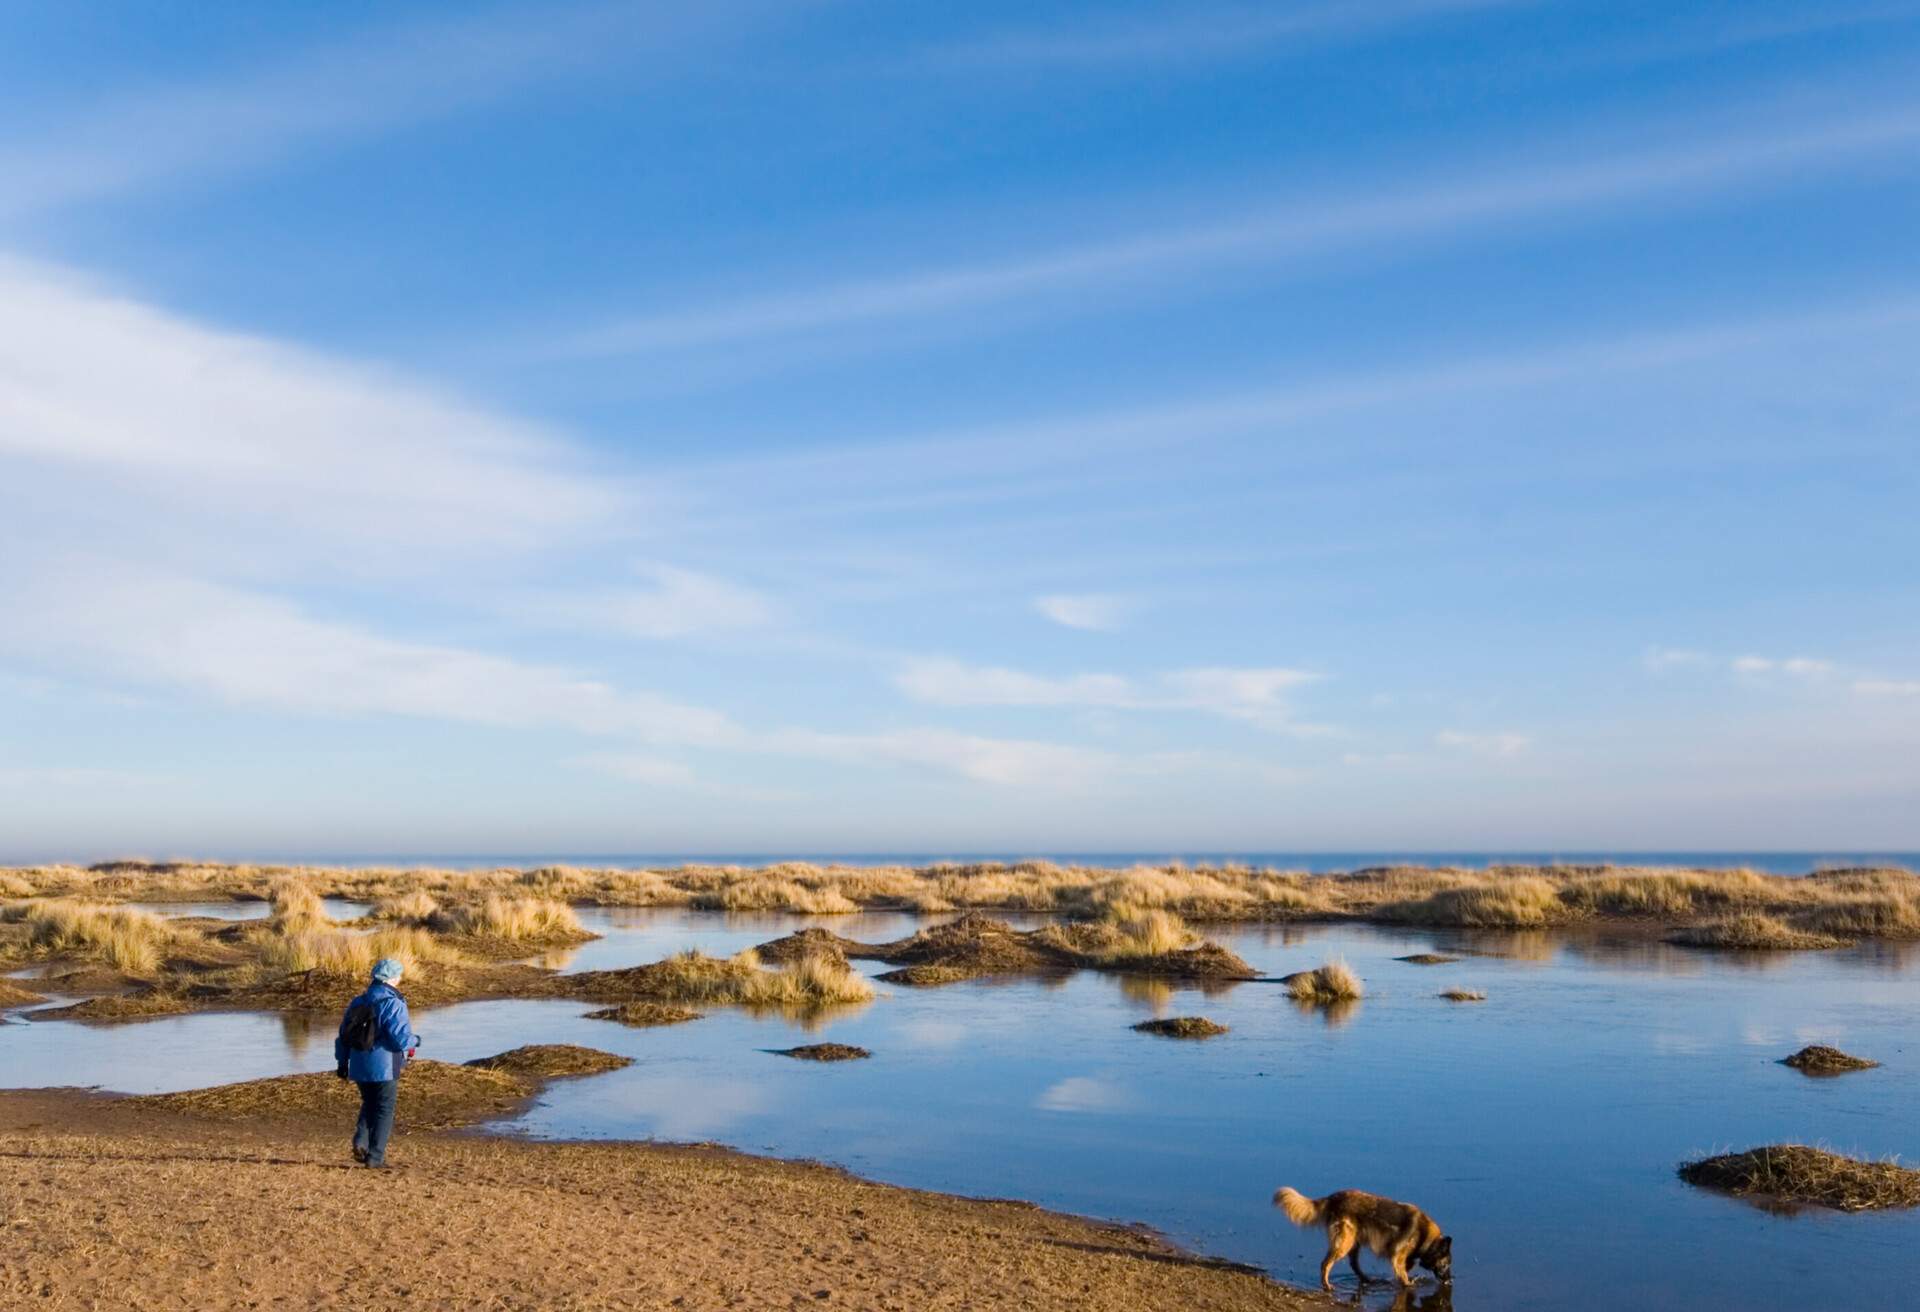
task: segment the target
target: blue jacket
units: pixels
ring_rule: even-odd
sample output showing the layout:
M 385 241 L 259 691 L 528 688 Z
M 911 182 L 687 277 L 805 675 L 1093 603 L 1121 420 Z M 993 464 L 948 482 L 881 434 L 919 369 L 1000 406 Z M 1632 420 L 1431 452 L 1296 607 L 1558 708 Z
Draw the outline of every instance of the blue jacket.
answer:
M 344 1039 L 346 1016 L 344 1012 L 334 1047 L 336 1064 L 347 1061 L 349 1078 L 357 1082 L 381 1082 L 397 1078 L 406 1063 L 406 1050 L 420 1046 L 420 1037 L 411 1029 L 409 1013 L 404 999 L 390 984 L 374 983 L 348 1006 L 348 1012 L 363 999 L 372 1004 L 376 1012 L 374 1048 L 366 1051 L 349 1048 Z

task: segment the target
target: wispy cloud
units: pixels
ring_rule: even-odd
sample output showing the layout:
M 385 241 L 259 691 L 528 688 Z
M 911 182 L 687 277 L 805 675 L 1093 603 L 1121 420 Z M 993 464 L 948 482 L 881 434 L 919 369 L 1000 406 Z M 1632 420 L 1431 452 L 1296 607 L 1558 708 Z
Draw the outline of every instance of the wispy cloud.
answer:
M 1779 658 L 1754 655 L 1743 655 L 1732 660 L 1731 668 L 1735 674 L 1749 676 L 1778 674 L 1805 680 L 1824 679 L 1835 671 L 1834 662 L 1824 659 L 1801 656 Z
M 765 10 L 768 4 L 637 5 L 603 0 L 596 3 L 522 5 L 437 20 L 384 24 L 343 42 L 295 52 L 243 69 L 209 73 L 203 80 L 103 98 L 74 119 L 37 128 L 30 140 L 0 141 L 0 218 L 53 209 L 162 182 L 255 168 L 293 153 L 430 120 L 621 61 L 668 53 L 676 44 Z M 657 60 L 657 71 L 672 71 L 676 60 Z
M 1438 747 L 1486 757 L 1503 758 L 1516 756 L 1528 750 L 1532 744 L 1531 736 L 1511 731 L 1476 732 L 1456 730 L 1443 730 L 1436 734 L 1434 740 Z
M 1131 599 L 1111 594 L 1053 594 L 1035 598 L 1033 608 L 1044 617 L 1061 626 L 1090 631 L 1109 632 L 1121 628 L 1134 607 Z
M 896 675 L 896 685 L 913 699 L 938 705 L 1087 708 L 1156 711 L 1199 711 L 1293 732 L 1324 732 L 1324 727 L 1300 725 L 1293 720 L 1287 693 L 1322 676 L 1291 668 L 1201 668 L 1166 672 L 1144 682 L 1115 674 L 1094 673 L 1049 677 L 1005 668 L 974 666 L 951 660 L 916 661 Z
M 765 626 L 772 621 L 776 610 L 769 598 L 757 591 L 709 574 L 662 564 L 644 564 L 634 567 L 649 586 L 592 590 L 556 589 L 510 600 L 507 608 L 519 619 L 530 624 L 604 632 L 646 639 L 667 639 Z
M 1093 19 L 1042 28 L 1029 27 L 1005 31 L 941 49 L 935 61 L 970 67 L 1053 67 L 1124 66 L 1201 59 L 1270 57 L 1278 48 L 1315 47 L 1374 38 L 1445 16 L 1521 6 L 1529 0 L 1352 0 L 1348 3 L 1274 5 L 1194 3 L 1163 7 L 1146 16 L 1112 16 L 1112 11 L 1100 8 Z
M 1709 135 L 1662 149 L 1599 155 L 1573 146 L 1571 162 L 1528 162 L 1436 185 L 1405 178 L 1385 179 L 1372 194 L 1322 196 L 1263 207 L 1224 221 L 1095 240 L 1001 261 L 951 265 L 822 285 L 747 299 L 632 316 L 571 334 L 542 334 L 541 355 L 604 359 L 720 347 L 970 310 L 1099 285 L 1106 290 L 1206 267 L 1258 263 L 1264 267 L 1369 245 L 1411 250 L 1409 239 L 1467 235 L 1482 239 L 1509 224 L 1575 213 L 1588 220 L 1608 210 L 1657 200 L 1676 203 L 1752 186 L 1801 183 L 1860 160 L 1920 148 L 1920 110 L 1907 102 L 1741 136 Z M 1091 302 L 1080 295 L 1059 308 L 1085 314 Z

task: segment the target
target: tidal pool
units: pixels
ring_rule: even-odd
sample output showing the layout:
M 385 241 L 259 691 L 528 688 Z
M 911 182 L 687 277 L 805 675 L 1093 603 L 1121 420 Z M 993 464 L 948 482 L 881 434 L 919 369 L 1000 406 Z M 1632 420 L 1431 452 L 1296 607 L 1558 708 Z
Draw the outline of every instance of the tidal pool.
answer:
M 1301 1010 L 1269 982 L 1200 989 L 1084 973 L 1062 979 L 970 982 L 926 991 L 882 986 L 874 1003 L 806 1021 L 720 1009 L 693 1023 L 642 1031 L 582 1018 L 589 1006 L 568 1002 L 475 1002 L 416 1014 L 429 1056 L 458 1061 L 530 1042 L 581 1043 L 638 1058 L 626 1071 L 554 1085 L 513 1127 L 531 1136 L 716 1140 L 753 1152 L 830 1160 L 873 1178 L 961 1193 L 1023 1198 L 1072 1212 L 1146 1222 L 1203 1251 L 1256 1264 L 1293 1283 L 1315 1280 L 1322 1237 L 1287 1226 L 1267 1201 L 1280 1183 L 1314 1194 L 1356 1186 L 1421 1204 L 1455 1236 L 1457 1309 L 1840 1309 L 1910 1305 L 1920 1213 L 1782 1215 L 1681 1184 L 1677 1163 L 1713 1150 L 1794 1139 L 1863 1154 L 1920 1156 L 1920 946 L 1755 957 L 1714 955 L 1633 939 L 1534 934 L 1469 935 L 1344 926 L 1244 926 L 1207 931 L 1272 976 L 1344 957 L 1366 981 L 1368 997 L 1344 1011 Z M 210 1014 L 107 1027 L 33 1022 L 0 1025 L 0 1083 L 156 1091 L 328 1067 L 333 1022 Z M 860 939 L 891 938 L 925 922 L 896 914 L 832 918 L 607 909 L 582 914 L 605 938 L 553 961 L 567 970 L 629 965 L 690 946 L 727 953 L 815 922 Z M 1774 1063 L 1809 1041 L 1830 1043 L 1885 1063 L 1878 1069 L 1821 1081 Z M 1210 1016 L 1232 1032 L 1200 1043 L 1156 1038 L 1128 1028 L 1142 1018 L 1193 1014 Z M 872 1049 L 872 1060 L 821 1067 L 767 1052 L 825 1038 Z M 1472 953 L 1456 964 L 1424 967 L 1393 960 L 1420 951 Z M 1455 985 L 1484 989 L 1486 1002 L 1454 1004 L 1434 995 Z M 1394 1306 L 1393 1291 L 1378 1286 L 1359 1300 L 1369 1310 Z

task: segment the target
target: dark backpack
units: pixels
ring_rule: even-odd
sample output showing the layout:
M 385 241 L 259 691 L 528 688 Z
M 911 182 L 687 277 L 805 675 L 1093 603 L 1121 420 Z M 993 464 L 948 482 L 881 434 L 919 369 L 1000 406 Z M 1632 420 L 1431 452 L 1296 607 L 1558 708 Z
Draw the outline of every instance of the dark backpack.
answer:
M 370 1051 L 375 1047 L 378 1029 L 377 1010 L 371 1001 L 361 998 L 354 1001 L 349 1007 L 342 1025 L 342 1039 L 348 1048 L 364 1052 Z

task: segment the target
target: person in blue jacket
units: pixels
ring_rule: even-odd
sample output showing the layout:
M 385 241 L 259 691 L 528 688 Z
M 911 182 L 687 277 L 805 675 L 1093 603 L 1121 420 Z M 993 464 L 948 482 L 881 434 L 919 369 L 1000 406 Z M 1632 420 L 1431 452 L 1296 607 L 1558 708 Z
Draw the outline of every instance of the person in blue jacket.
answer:
M 385 1153 L 395 1117 L 398 1077 L 422 1039 L 412 1030 L 407 1005 L 396 988 L 405 970 L 402 961 L 385 957 L 373 965 L 370 986 L 347 1006 L 335 1044 L 336 1074 L 358 1084 L 362 1105 L 351 1144 L 354 1160 L 370 1168 L 385 1168 Z

